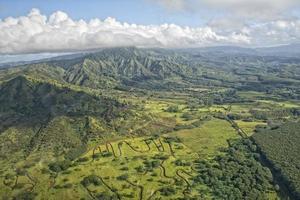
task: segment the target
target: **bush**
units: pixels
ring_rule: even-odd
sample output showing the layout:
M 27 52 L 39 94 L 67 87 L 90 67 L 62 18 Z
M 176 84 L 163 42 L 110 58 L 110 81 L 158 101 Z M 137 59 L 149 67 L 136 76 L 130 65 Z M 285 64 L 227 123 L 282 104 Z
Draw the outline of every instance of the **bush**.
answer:
M 95 160 L 96 159 L 101 157 L 101 154 L 99 153 L 97 153 L 92 156 Z
M 26 170 L 19 168 L 16 169 L 16 174 L 20 176 L 24 176 L 26 174 Z
M 64 185 L 63 188 L 72 188 L 74 186 L 70 183 L 68 183 Z
M 175 165 L 178 166 L 189 166 L 192 164 L 189 162 L 185 162 L 187 161 L 183 160 L 178 159 L 174 161 Z
M 81 184 L 85 187 L 87 187 L 92 184 L 96 186 L 98 186 L 102 184 L 102 182 L 100 178 L 95 175 L 90 175 L 86 177 L 84 177 L 84 178 L 81 182 Z
M 145 172 L 145 168 L 143 166 L 139 166 L 135 168 L 136 171 L 140 173 L 144 173 Z
M 59 173 L 57 172 L 59 172 L 63 171 L 67 169 L 71 166 L 71 161 L 69 160 L 65 160 L 63 161 L 59 161 L 54 163 L 50 163 L 48 166 L 51 171 Z
M 13 199 L 16 200 L 34 200 L 36 196 L 36 194 L 31 192 L 25 191 L 27 192 L 22 192 L 16 195 Z
M 127 167 L 123 167 L 119 169 L 123 171 L 128 171 L 130 169 Z
M 102 192 L 102 193 L 96 195 L 96 198 L 100 200 L 113 200 L 118 199 L 115 194 L 112 195 L 106 192 Z
M 188 112 L 186 112 L 182 114 L 182 119 L 183 117 L 185 121 L 189 121 L 194 119 L 195 115 L 192 114 Z
M 169 158 L 169 155 L 157 154 L 153 157 L 153 159 L 166 160 Z
M 120 180 L 124 181 L 128 179 L 130 177 L 126 174 L 124 174 L 119 176 L 118 175 L 117 180 Z
M 160 163 L 160 161 L 158 160 L 154 160 L 150 161 L 144 161 L 145 166 L 148 170 L 159 167 Z
M 102 156 L 105 157 L 110 157 L 114 155 L 110 152 L 103 152 Z
M 80 158 L 76 161 L 79 162 L 87 162 L 89 159 L 86 157 L 82 157 L 84 158 Z
M 169 186 L 168 187 L 164 187 L 159 190 L 161 194 L 161 195 L 166 196 L 170 196 L 175 194 L 176 192 L 174 188 Z
M 179 111 L 179 107 L 176 105 L 171 105 L 173 106 L 169 106 L 166 110 L 166 112 L 171 112 L 175 113 Z
M 178 137 L 174 137 L 166 136 L 168 137 L 164 137 L 164 141 L 168 143 L 170 143 L 174 142 L 179 143 L 183 141 Z

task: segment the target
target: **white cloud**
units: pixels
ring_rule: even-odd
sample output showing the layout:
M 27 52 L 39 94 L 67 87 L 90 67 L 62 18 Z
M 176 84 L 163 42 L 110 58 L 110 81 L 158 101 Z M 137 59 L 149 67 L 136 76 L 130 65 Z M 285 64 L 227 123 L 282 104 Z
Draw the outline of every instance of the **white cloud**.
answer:
M 189 7 L 190 3 L 188 1 L 190 0 L 183 1 L 185 0 L 152 0 L 159 4 L 167 8 L 167 9 L 174 10 L 185 10 L 191 8 Z
M 184 27 L 173 24 L 151 25 L 146 26 L 134 24 L 122 23 L 113 18 L 108 18 L 104 20 L 97 19 L 93 19 L 89 21 L 80 20 L 76 21 L 71 19 L 65 12 L 58 11 L 47 17 L 42 15 L 38 9 L 33 9 L 28 15 L 15 18 L 9 17 L 0 21 L 0 53 L 3 54 L 9 53 L 13 54 L 20 53 L 45 52 L 54 52 L 84 50 L 106 47 L 123 46 L 155 47 L 172 48 L 198 47 L 214 45 L 226 45 L 230 44 L 243 45 L 270 45 L 300 41 L 300 19 L 285 20 L 287 19 L 276 20 L 265 23 L 250 25 L 241 24 L 235 27 L 225 21 L 197 28 Z M 220 24 L 226 24 L 226 26 L 220 26 Z
M 233 14 L 243 17 L 261 20 L 262 19 L 275 19 L 282 16 L 282 15 L 286 15 L 289 9 L 293 7 L 299 6 L 300 4 L 299 0 L 203 0 L 207 5 L 227 10 Z
M 273 19 L 279 16 L 288 14 L 289 9 L 294 8 L 300 8 L 300 0 L 151 0 L 158 3 L 168 9 L 180 11 L 195 11 L 199 10 L 200 11 L 204 9 L 210 9 L 222 11 L 228 14 L 243 17 L 255 19 Z

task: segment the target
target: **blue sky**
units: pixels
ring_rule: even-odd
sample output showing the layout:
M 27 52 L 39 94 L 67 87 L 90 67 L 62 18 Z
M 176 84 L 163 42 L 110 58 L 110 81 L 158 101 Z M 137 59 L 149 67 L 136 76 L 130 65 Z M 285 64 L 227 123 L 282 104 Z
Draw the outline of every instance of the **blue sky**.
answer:
M 204 10 L 200 12 L 183 12 L 185 11 L 176 12 L 171 10 L 167 10 L 158 4 L 150 0 L 0 0 L 0 18 L 5 18 L 12 15 L 14 17 L 26 15 L 33 8 L 37 8 L 44 14 L 49 15 L 58 10 L 65 11 L 72 19 L 82 19 L 89 20 L 93 18 L 97 18 L 104 19 L 108 17 L 113 17 L 123 22 L 142 24 L 148 25 L 153 24 L 174 23 L 183 26 L 201 26 L 209 20 L 213 18 L 217 13 L 208 12 Z

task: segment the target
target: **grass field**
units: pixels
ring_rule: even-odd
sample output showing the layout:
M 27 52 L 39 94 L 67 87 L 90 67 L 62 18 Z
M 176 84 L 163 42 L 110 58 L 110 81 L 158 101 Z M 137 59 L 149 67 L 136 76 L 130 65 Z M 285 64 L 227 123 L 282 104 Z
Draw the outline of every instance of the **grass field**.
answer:
M 224 147 L 228 147 L 227 139 L 230 139 L 239 137 L 237 133 L 226 120 L 214 119 L 205 123 L 201 127 L 188 130 L 182 130 L 175 132 L 169 134 L 172 136 L 176 136 L 180 138 L 186 146 L 190 148 L 194 151 L 198 153 L 202 157 L 213 157 L 218 153 L 220 148 Z
M 266 123 L 262 122 L 256 122 L 258 121 L 251 122 L 247 122 L 240 120 L 235 120 L 235 121 L 240 128 L 248 135 L 246 136 L 251 136 L 254 132 L 256 126 L 259 125 L 266 125 Z
M 198 156 L 181 143 L 174 140 L 167 141 L 164 137 L 156 138 L 147 138 L 141 137 L 103 143 L 90 150 L 80 158 L 70 167 L 66 170 L 57 174 L 49 173 L 43 174 L 42 172 L 47 166 L 41 162 L 28 170 L 28 174 L 20 175 L 12 180 L 13 193 L 17 193 L 24 190 L 38 189 L 39 193 L 38 199 L 78 199 L 85 196 L 85 199 L 96 198 L 100 195 L 103 194 L 113 197 L 125 199 L 159 199 L 157 198 L 171 199 L 197 195 L 197 191 L 190 187 L 191 182 L 190 178 L 194 175 L 192 168 L 193 162 Z M 85 185 L 82 184 L 83 179 L 90 176 L 98 177 L 99 182 Z M 4 186 L 7 190 L 8 192 L 10 187 Z M 28 176 L 32 177 L 32 181 L 29 177 Z M 16 185 L 20 186 L 17 189 Z

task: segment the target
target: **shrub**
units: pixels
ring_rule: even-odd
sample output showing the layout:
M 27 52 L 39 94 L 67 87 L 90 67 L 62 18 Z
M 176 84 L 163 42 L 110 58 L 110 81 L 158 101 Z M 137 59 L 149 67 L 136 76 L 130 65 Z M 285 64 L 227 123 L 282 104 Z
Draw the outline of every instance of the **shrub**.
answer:
M 26 192 L 22 192 L 16 195 L 13 199 L 16 200 L 34 200 L 36 196 L 36 194 L 31 192 L 25 191 Z
M 86 157 L 82 157 L 84 158 L 80 158 L 76 161 L 79 162 L 87 162 L 89 159 Z
M 189 166 L 192 164 L 189 162 L 185 162 L 187 161 L 183 160 L 178 159 L 174 161 L 175 165 L 178 166 Z
M 71 161 L 69 160 L 65 160 L 63 161 L 59 161 L 54 163 L 50 163 L 48 166 L 51 171 L 59 173 L 57 172 L 59 172 L 63 171 L 67 169 L 71 166 Z
M 128 179 L 130 177 L 126 174 L 124 174 L 119 176 L 118 175 L 117 180 L 122 180 L 123 181 Z
M 179 107 L 176 105 L 171 105 L 173 106 L 169 106 L 166 110 L 166 112 L 171 112 L 175 113 L 179 111 Z
M 145 172 L 145 168 L 143 166 L 139 166 L 135 168 L 136 171 L 140 173 L 144 173 Z
M 97 153 L 92 156 L 95 160 L 96 159 L 101 157 L 101 154 L 99 153 Z
M 110 157 L 114 155 L 110 152 L 103 152 L 102 156 L 105 157 Z
M 130 169 L 127 167 L 123 167 L 119 169 L 123 171 L 128 171 Z
M 96 198 L 100 200 L 113 200 L 117 199 L 116 195 L 112 194 L 114 195 L 112 195 L 106 192 L 102 192 L 102 193 L 96 195 Z
M 90 175 L 88 176 L 83 178 L 83 181 L 82 179 L 81 184 L 85 187 L 90 186 L 88 185 L 92 184 L 96 186 L 101 185 L 102 183 L 101 179 L 95 175 Z
M 176 192 L 174 188 L 169 186 L 168 187 L 164 187 L 159 190 L 161 194 L 161 195 L 166 196 L 170 196 L 175 194 Z
M 68 183 L 64 185 L 63 188 L 72 188 L 73 185 L 70 183 Z
M 189 121 L 189 120 L 193 120 L 194 119 L 194 115 L 190 113 L 186 112 L 182 114 L 182 118 L 184 118 L 184 120 Z

